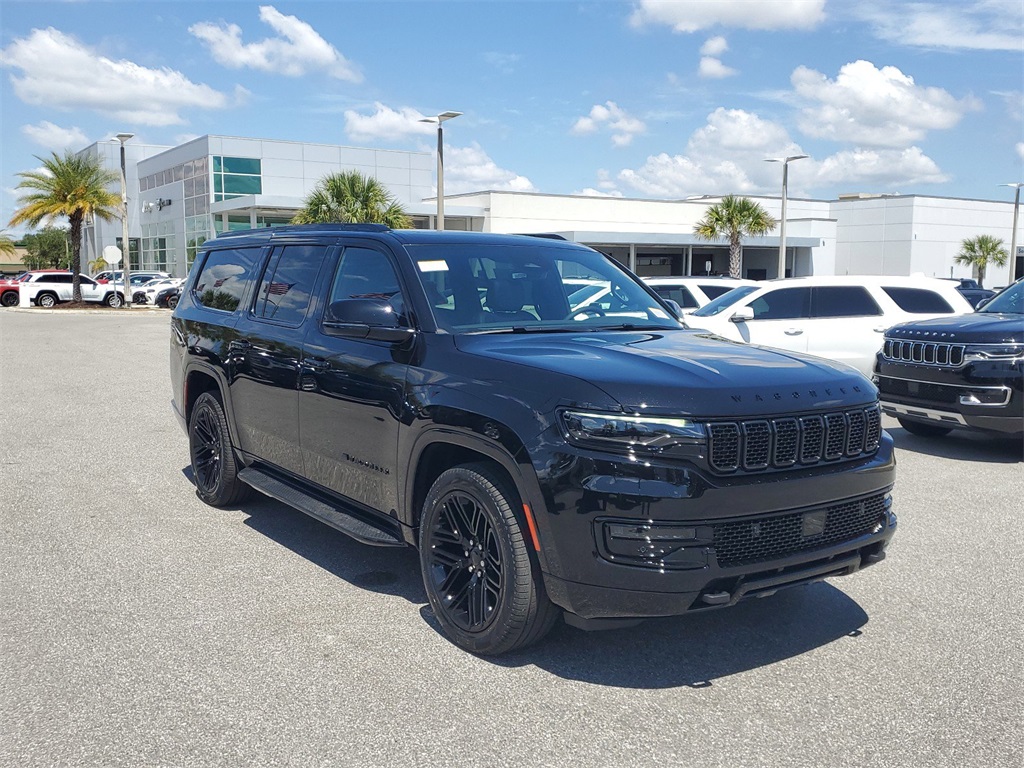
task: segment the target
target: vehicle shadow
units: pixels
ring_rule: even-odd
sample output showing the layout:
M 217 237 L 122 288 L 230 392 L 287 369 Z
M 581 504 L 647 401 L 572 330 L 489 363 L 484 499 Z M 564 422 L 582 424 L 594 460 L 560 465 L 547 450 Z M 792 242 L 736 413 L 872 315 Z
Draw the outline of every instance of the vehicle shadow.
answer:
M 707 688 L 716 680 L 778 662 L 843 638 L 858 638 L 869 618 L 860 606 L 843 592 L 824 582 L 782 591 L 773 597 L 748 601 L 731 608 L 687 616 L 648 620 L 638 626 L 610 631 L 588 632 L 560 623 L 545 641 L 522 652 L 487 660 L 504 667 L 536 666 L 562 678 L 612 687 L 650 689 L 682 687 Z
M 537 666 L 561 678 L 614 687 L 648 689 L 681 687 L 708 688 L 716 680 L 788 659 L 845 637 L 856 638 L 869 619 L 858 603 L 831 585 L 823 582 L 781 591 L 772 597 L 747 601 L 728 609 L 646 621 L 637 626 L 589 633 L 558 621 L 552 633 L 540 643 L 513 654 L 483 660 L 501 667 Z M 418 605 L 424 622 L 440 635 L 442 631 L 428 604 L 420 576 L 417 552 L 409 549 L 371 547 L 361 543 L 269 497 L 256 494 L 237 510 L 248 516 L 244 524 L 358 588 L 396 596 Z M 182 472 L 191 480 L 189 467 Z
M 942 437 L 922 437 L 914 435 L 899 426 L 886 426 L 886 431 L 892 435 L 897 449 L 942 458 L 991 463 L 1024 463 L 1024 441 L 1019 438 L 994 436 L 960 430 L 955 430 Z
M 376 547 L 365 545 L 334 529 L 276 500 L 255 492 L 245 503 L 234 508 L 246 515 L 245 525 L 278 543 L 332 574 L 360 588 L 403 598 L 414 604 L 425 604 L 427 600 L 420 576 L 418 554 L 410 548 Z M 191 468 L 187 467 L 181 471 L 194 484 Z

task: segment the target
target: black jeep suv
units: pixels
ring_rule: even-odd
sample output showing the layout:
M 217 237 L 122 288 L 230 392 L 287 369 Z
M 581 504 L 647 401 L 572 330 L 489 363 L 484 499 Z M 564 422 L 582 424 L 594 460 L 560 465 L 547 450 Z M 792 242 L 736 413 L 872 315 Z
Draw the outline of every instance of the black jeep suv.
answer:
M 892 440 L 881 429 L 876 387 L 852 369 L 819 359 L 744 345 L 681 328 L 670 306 L 615 262 L 587 247 L 550 237 L 386 229 L 375 225 L 316 225 L 229 233 L 203 244 L 171 321 L 171 370 L 174 409 L 188 435 L 197 495 L 214 506 L 237 505 L 253 487 L 371 545 L 417 547 L 428 600 L 447 636 L 466 650 L 499 654 L 540 639 L 563 612 L 570 623 L 584 627 L 709 609 L 849 572 L 880 561 L 896 527 L 889 496 L 895 475 Z M 610 308 L 571 303 L 569 297 L 583 279 L 610 287 Z
M 1008 435 L 1024 435 L 1024 278 L 1009 286 L 974 313 L 900 324 L 889 329 L 877 358 L 875 371 L 884 411 L 896 417 L 907 431 L 922 436 L 942 436 L 954 429 L 971 429 Z

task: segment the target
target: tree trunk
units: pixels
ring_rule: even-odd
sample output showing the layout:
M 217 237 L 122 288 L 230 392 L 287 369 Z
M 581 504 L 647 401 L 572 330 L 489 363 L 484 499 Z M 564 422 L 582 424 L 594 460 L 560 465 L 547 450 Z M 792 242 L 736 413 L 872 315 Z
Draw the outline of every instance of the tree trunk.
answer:
M 70 234 L 72 245 L 72 263 L 71 265 L 73 277 L 73 302 L 82 302 L 80 275 L 81 241 L 82 217 L 81 213 L 74 213 L 69 217 L 70 225 Z
M 742 254 L 742 247 L 738 238 L 730 241 L 730 249 L 729 272 L 731 278 L 741 278 Z

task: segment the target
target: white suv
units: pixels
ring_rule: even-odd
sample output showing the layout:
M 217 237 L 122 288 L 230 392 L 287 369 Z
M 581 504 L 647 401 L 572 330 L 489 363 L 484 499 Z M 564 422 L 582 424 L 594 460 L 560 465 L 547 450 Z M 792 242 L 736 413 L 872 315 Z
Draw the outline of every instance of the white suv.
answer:
M 733 340 L 811 354 L 851 365 L 871 377 L 876 354 L 882 345 L 884 332 L 892 325 L 910 320 L 972 312 L 972 308 L 953 283 L 935 278 L 887 276 L 824 276 L 775 280 L 736 288 L 686 317 L 686 326 L 706 330 Z
M 73 300 L 73 275 L 69 272 L 51 271 L 29 271 L 21 278 L 19 287 L 22 304 L 32 304 L 49 309 L 59 303 Z M 81 299 L 86 302 L 104 303 L 112 307 L 119 307 L 123 302 L 123 292 L 112 284 L 100 284 L 88 277 L 80 274 Z
M 757 282 L 750 280 L 726 277 L 704 276 L 678 276 L 674 277 L 646 277 L 642 279 L 662 298 L 673 301 L 687 314 L 706 305 L 734 288 L 745 285 L 757 286 Z

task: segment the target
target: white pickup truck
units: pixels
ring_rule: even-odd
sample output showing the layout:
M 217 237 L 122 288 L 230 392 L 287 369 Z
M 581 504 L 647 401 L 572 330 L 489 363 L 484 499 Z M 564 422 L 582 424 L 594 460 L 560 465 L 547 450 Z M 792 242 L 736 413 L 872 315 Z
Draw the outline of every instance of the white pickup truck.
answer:
M 25 306 L 35 305 L 46 308 L 52 307 L 59 303 L 73 301 L 73 276 L 69 271 L 30 271 L 19 277 L 20 305 Z M 80 284 L 82 300 L 87 302 L 104 303 L 112 307 L 120 307 L 124 300 L 123 291 L 110 284 L 101 284 L 88 277 L 80 275 Z

